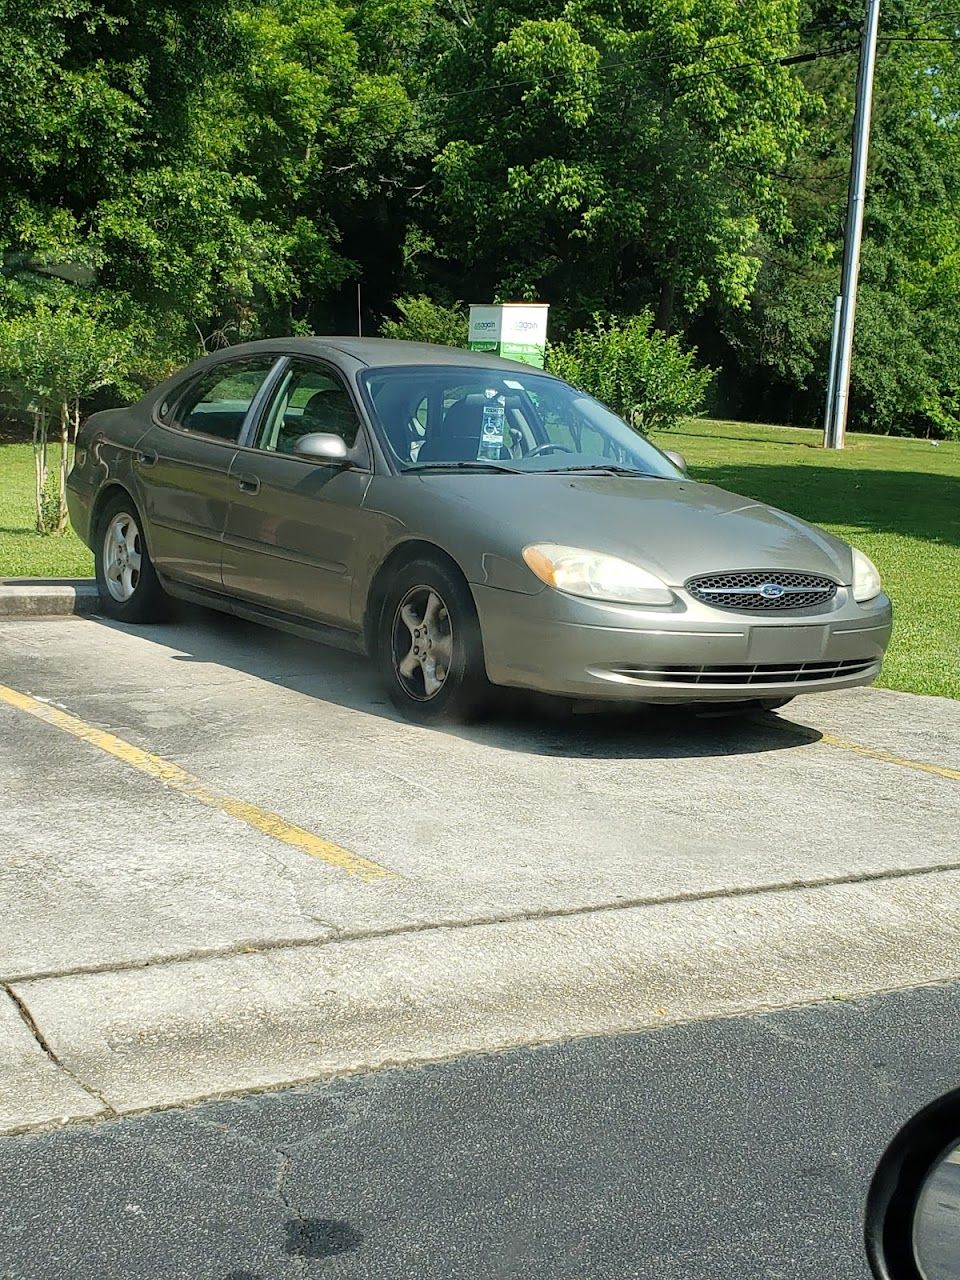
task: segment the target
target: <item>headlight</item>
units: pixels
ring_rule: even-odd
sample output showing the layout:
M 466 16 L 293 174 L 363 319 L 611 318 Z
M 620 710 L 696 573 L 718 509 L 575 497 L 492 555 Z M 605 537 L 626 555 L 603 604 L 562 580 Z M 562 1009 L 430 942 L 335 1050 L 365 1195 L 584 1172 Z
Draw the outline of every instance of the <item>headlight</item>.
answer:
M 673 602 L 673 594 L 659 578 L 637 565 L 612 556 L 572 547 L 552 544 L 534 544 L 523 549 L 523 560 L 540 580 L 559 591 L 577 596 L 625 604 L 668 605 Z
M 859 602 L 867 602 L 879 595 L 882 589 L 882 585 L 878 571 L 868 557 L 854 547 L 853 552 L 853 591 L 854 599 Z

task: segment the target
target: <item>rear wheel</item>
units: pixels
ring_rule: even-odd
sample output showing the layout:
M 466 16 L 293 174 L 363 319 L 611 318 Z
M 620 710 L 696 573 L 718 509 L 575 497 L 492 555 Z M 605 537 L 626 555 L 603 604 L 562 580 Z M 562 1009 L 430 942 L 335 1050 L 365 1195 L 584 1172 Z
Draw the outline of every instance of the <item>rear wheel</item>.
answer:
M 424 724 L 473 719 L 490 699 L 491 687 L 485 674 L 481 633 L 474 603 L 467 585 L 454 570 L 439 561 L 420 559 L 401 568 L 386 593 L 377 636 L 378 666 L 394 704 L 409 718 Z
M 155 620 L 163 615 L 166 598 L 155 571 L 143 536 L 139 514 L 135 505 L 127 495 L 118 493 L 116 497 L 108 500 L 98 519 L 95 541 L 95 567 L 101 611 L 109 617 L 126 622 L 145 622 Z

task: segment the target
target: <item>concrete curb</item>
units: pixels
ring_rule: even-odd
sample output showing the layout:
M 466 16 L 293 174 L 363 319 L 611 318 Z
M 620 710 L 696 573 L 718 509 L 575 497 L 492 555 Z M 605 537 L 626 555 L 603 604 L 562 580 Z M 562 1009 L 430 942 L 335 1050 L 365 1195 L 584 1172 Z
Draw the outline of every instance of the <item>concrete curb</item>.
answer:
M 0 1133 L 52 1124 L 62 1119 L 92 1118 L 105 1112 L 105 1106 L 82 1088 L 44 1051 L 13 999 L 0 989 L 0 1076 L 3 1086 L 0 1090 Z
M 470 927 L 441 927 L 217 958 L 154 964 L 139 969 L 30 980 L 9 984 L 49 1059 L 87 1093 L 74 1108 L 67 1088 L 60 1103 L 69 1119 L 89 1116 L 92 1098 L 119 1114 L 371 1069 L 590 1035 L 621 1033 L 687 1020 L 733 1016 L 955 979 L 960 973 L 960 872 L 946 872 L 822 888 L 793 890 Z
M 0 618 L 27 618 L 94 614 L 98 605 L 98 594 L 94 579 L 25 579 L 0 579 Z

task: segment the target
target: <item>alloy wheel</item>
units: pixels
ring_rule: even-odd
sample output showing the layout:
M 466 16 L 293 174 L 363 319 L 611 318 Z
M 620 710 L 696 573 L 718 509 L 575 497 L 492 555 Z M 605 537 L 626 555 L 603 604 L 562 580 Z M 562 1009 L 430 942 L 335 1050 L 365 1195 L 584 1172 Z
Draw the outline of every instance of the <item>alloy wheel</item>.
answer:
M 453 658 L 453 631 L 447 606 L 435 588 L 420 585 L 409 590 L 401 601 L 394 618 L 392 641 L 393 662 L 397 677 L 405 693 L 414 700 L 427 701 L 436 697 L 444 687 Z
M 140 531 L 134 518 L 129 513 L 120 512 L 110 522 L 105 532 L 103 548 L 103 561 L 104 577 L 109 594 L 119 603 L 125 603 L 133 597 L 140 580 L 142 553 Z

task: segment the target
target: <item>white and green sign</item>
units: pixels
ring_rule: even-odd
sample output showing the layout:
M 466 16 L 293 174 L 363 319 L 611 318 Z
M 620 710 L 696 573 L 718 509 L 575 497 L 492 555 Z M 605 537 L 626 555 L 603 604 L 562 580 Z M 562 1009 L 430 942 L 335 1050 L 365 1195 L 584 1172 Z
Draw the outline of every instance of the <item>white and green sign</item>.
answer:
M 507 303 L 498 305 L 474 304 L 470 307 L 468 344 L 470 350 L 487 352 L 542 368 L 544 364 L 547 329 L 548 304 L 532 303 Z

